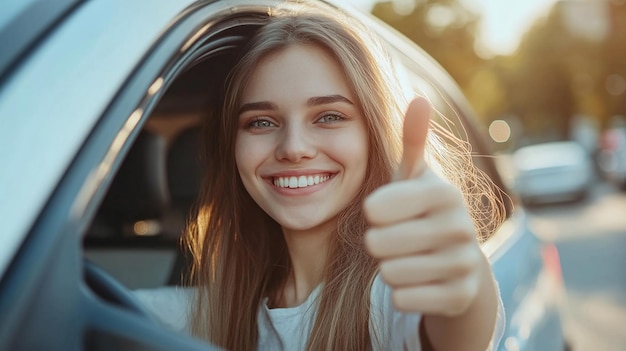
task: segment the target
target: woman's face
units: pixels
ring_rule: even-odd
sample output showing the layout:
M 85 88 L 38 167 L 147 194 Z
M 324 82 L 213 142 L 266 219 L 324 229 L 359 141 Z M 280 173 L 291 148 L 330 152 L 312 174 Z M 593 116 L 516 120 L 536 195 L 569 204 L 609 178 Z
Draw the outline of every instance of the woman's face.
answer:
M 287 231 L 306 231 L 335 226 L 336 215 L 354 199 L 364 180 L 368 159 L 368 139 L 365 121 L 340 67 L 329 54 L 316 46 L 298 44 L 269 55 L 260 62 L 250 78 L 249 84 L 243 93 L 240 110 L 235 153 L 239 174 L 247 191 L 260 207 Z

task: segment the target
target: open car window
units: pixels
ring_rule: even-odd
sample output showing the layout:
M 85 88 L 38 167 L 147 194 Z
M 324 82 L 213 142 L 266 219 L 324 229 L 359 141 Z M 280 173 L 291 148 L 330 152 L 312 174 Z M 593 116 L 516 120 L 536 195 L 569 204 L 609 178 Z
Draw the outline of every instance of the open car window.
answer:
M 216 100 L 237 51 L 258 26 L 263 17 L 259 12 L 250 11 L 241 13 L 204 29 L 198 45 L 167 83 L 162 95 L 144 124 L 106 195 L 86 233 L 84 243 L 87 257 L 108 271 L 127 286 L 133 289 L 182 284 L 187 263 L 179 248 L 180 237 L 192 212 L 195 199 L 199 191 L 202 172 L 199 141 L 202 121 L 210 107 L 221 102 Z M 396 68 L 407 89 L 428 97 L 439 113 L 434 120 L 459 138 L 479 148 L 473 150 L 474 163 L 492 178 L 497 189 L 500 181 L 491 161 L 487 156 L 490 152 L 478 141 L 482 136 L 464 113 L 464 106 L 455 105 L 455 98 L 436 88 L 441 82 L 425 73 L 425 68 L 416 68 L 414 63 L 397 47 L 388 47 L 395 55 Z

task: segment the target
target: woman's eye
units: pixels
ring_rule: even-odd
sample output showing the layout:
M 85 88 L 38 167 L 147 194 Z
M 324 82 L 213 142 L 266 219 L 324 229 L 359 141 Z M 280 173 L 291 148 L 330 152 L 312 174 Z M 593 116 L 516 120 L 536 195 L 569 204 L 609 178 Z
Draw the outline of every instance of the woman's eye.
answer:
M 333 113 L 329 114 L 327 114 L 322 116 L 322 117 L 317 120 L 318 123 L 331 123 L 338 122 L 344 119 L 345 119 L 342 115 Z
M 248 123 L 247 127 L 251 129 L 261 129 L 274 127 L 275 125 L 274 123 L 268 120 L 262 119 L 254 119 Z

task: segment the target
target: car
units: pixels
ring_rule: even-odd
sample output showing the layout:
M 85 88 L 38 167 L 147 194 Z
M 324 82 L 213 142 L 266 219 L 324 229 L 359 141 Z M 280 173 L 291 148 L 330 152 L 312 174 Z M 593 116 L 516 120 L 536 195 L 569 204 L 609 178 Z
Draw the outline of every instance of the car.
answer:
M 581 200 L 587 196 L 594 174 L 594 167 L 592 159 L 581 145 L 574 141 L 553 141 L 525 146 L 516 150 L 512 157 L 515 168 L 514 185 L 516 192 L 527 205 L 556 202 Z
M 186 218 L 194 211 L 193 203 L 203 169 L 195 155 L 202 111 L 207 104 L 216 104 L 211 93 L 222 87 L 234 55 L 275 6 L 292 6 L 281 0 L 194 1 L 190 0 L 81 1 L 75 0 L 53 1 L 25 0 L 0 3 L 0 194 L 0 214 L 3 224 L 0 249 L 0 350 L 211 350 L 211 345 L 171 331 L 156 322 L 131 291 L 180 285 L 186 257 L 178 243 Z M 502 196 L 507 218 L 482 245 L 497 278 L 506 313 L 506 328 L 499 350 L 563 350 L 566 345 L 558 309 L 561 276 L 558 252 L 552 244 L 542 242 L 529 228 L 527 215 L 507 191 L 494 164 L 483 131 L 456 83 L 425 51 L 378 20 L 338 0 L 318 3 L 329 11 L 344 11 L 364 22 L 384 42 L 408 88 L 427 96 L 446 119 L 439 122 L 472 146 L 475 162 L 493 181 L 494 190 Z

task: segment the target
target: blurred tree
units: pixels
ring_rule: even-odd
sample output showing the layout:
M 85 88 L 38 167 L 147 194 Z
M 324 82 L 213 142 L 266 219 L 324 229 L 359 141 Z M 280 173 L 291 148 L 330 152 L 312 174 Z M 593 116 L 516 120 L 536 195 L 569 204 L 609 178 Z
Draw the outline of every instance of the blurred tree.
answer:
M 598 80 L 598 85 L 604 88 L 604 105 L 607 106 L 606 111 L 603 115 L 602 125 L 607 127 L 613 116 L 626 116 L 626 2 L 615 0 L 608 2 L 609 31 L 607 39 L 604 43 L 603 52 L 605 65 L 601 76 Z
M 422 47 L 445 68 L 463 89 L 469 85 L 472 77 L 485 61 L 477 55 L 474 49 L 476 28 L 480 17 L 466 8 L 457 0 L 396 0 L 376 3 L 372 10 L 372 13 L 395 28 Z
M 563 24 L 557 11 L 553 10 L 546 19 L 539 22 L 525 35 L 515 56 L 512 61 L 511 71 L 507 78 L 507 89 L 510 101 L 509 110 L 520 118 L 524 126 L 526 133 L 531 134 L 531 141 L 540 141 L 567 138 L 569 130 L 569 123 L 576 109 L 569 66 L 578 52 L 585 48 L 583 43 L 569 33 Z
M 490 60 L 473 75 L 469 83 L 464 89 L 465 94 L 482 122 L 487 125 L 494 120 L 511 113 L 510 105 L 507 81 L 504 76 L 507 74 L 505 58 L 501 57 L 497 57 Z
M 521 117 L 528 133 L 537 139 L 560 139 L 569 138 L 570 124 L 574 116 L 580 114 L 594 118 L 600 126 L 606 126 L 611 117 L 617 115 L 626 115 L 626 3 L 622 1 L 608 1 L 565 0 L 557 2 L 546 18 L 537 21 L 523 39 L 507 70 L 508 74 L 504 75 L 511 103 L 509 110 Z
M 526 139 L 523 143 L 569 138 L 572 117 L 582 114 L 596 119 L 599 125 L 606 126 L 612 117 L 618 115 L 626 116 L 626 0 L 562 0 L 556 3 L 547 16 L 538 19 L 523 38 L 517 51 L 512 55 L 483 59 L 475 52 L 475 35 L 480 16 L 468 10 L 457 0 L 388 0 L 375 4 L 372 13 L 398 30 L 417 43 L 442 65 L 460 85 L 486 127 L 495 119 L 511 119 L 520 123 Z

